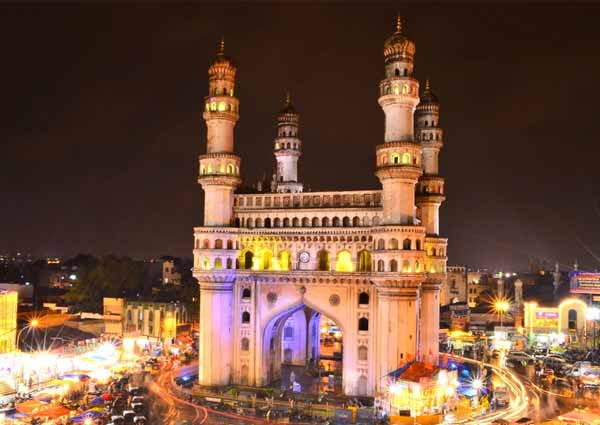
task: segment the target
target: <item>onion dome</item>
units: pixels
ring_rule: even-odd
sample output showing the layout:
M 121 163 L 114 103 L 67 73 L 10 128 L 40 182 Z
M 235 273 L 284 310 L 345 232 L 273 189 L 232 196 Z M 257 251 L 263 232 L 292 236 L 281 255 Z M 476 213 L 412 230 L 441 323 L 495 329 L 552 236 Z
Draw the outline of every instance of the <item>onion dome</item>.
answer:
M 214 78 L 222 78 L 226 76 L 231 76 L 235 74 L 236 70 L 235 64 L 233 63 L 232 59 L 225 55 L 224 49 L 226 45 L 223 38 L 220 43 L 219 49 L 217 55 L 211 64 L 208 70 L 209 77 Z
M 291 97 L 289 92 L 287 92 L 285 101 L 280 111 L 281 114 L 297 114 L 297 113 L 291 101 Z
M 396 30 L 393 35 L 386 40 L 384 44 L 384 50 L 385 64 L 398 61 L 407 62 L 412 62 L 416 50 L 415 43 L 404 33 L 402 18 L 398 15 L 396 25 Z
M 420 101 L 419 105 L 428 105 L 426 104 L 433 105 L 431 104 L 439 105 L 439 101 L 436 95 L 431 91 L 429 79 L 426 79 L 424 92 L 423 93 L 420 97 Z

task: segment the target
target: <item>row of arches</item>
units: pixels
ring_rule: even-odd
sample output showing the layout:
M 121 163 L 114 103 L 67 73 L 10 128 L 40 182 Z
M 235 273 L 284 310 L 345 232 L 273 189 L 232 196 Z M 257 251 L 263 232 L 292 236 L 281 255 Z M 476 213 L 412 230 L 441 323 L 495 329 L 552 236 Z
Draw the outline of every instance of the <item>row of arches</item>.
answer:
M 384 166 L 388 165 L 388 163 L 392 165 L 419 165 L 419 160 L 417 155 L 412 155 L 408 152 L 401 153 L 394 152 L 390 154 L 384 154 L 379 157 L 379 165 Z
M 387 245 L 385 239 L 380 239 L 377 241 L 376 248 L 378 250 L 386 250 L 386 246 L 388 250 L 399 250 L 399 242 L 397 238 L 392 238 L 387 241 Z M 413 240 L 409 238 L 405 238 L 402 243 L 402 250 L 422 250 L 422 243 L 420 239 L 415 239 L 413 245 Z
M 370 299 L 370 297 L 368 293 L 364 291 L 363 291 L 359 293 L 358 300 L 358 305 L 363 306 L 369 305 Z M 250 288 L 244 288 L 242 291 L 241 296 L 242 300 L 248 300 L 252 297 L 251 296 L 252 293 Z
M 359 332 L 368 332 L 369 328 L 369 322 L 368 318 L 364 317 L 360 317 L 358 320 L 358 324 L 357 328 Z M 243 311 L 241 315 L 241 323 L 244 324 L 249 324 L 251 320 L 251 316 L 249 311 Z M 248 340 L 248 344 L 249 346 L 249 342 Z
M 234 92 L 234 90 L 232 89 L 227 89 L 227 87 L 223 87 L 220 91 L 218 87 L 214 87 L 216 88 L 213 88 L 212 93 L 213 96 L 217 96 L 220 94 L 221 94 L 225 96 L 233 96 Z
M 439 141 L 440 139 L 440 134 L 438 133 L 435 134 L 431 133 L 421 133 L 417 140 L 422 141 L 434 141 L 432 140 Z
M 399 269 L 400 263 L 395 259 L 390 260 L 387 264 L 383 259 L 377 260 L 377 272 L 397 272 L 410 273 L 414 272 L 418 273 L 422 271 L 422 264 L 417 260 L 415 260 L 413 265 L 410 260 L 403 260 L 401 265 L 401 269 Z
M 236 107 L 232 103 L 228 103 L 223 101 L 219 102 L 213 102 L 207 103 L 205 107 L 206 111 L 217 112 L 226 112 L 226 111 L 230 112 L 234 112 L 236 111 Z
M 291 218 L 287 217 L 282 218 L 278 217 L 273 218 L 269 217 L 264 218 L 260 217 L 255 218 L 249 217 L 247 218 L 241 217 L 235 218 L 235 227 L 256 228 L 276 228 L 299 227 L 359 227 L 376 226 L 380 224 L 380 218 L 376 216 L 372 218 L 364 216 L 362 220 L 357 216 L 351 217 L 345 216 L 340 218 L 336 216 L 331 218 L 329 217 L 302 217 L 304 218 L 296 217 Z
M 224 242 L 222 239 L 215 239 L 212 246 L 209 239 L 204 239 L 200 245 L 200 239 L 196 239 L 195 249 L 203 248 L 201 249 L 226 249 L 230 250 L 234 249 L 238 249 L 239 245 L 239 242 L 229 239 Z
M 299 143 L 283 143 L 276 142 L 275 144 L 275 148 L 276 150 L 281 149 L 299 149 Z
M 222 163 L 217 165 L 216 163 L 213 168 L 213 164 L 210 163 L 206 165 L 202 164 L 200 167 L 200 174 L 202 175 L 209 174 L 207 175 L 214 174 L 218 174 L 235 175 L 239 174 L 239 168 L 232 163 L 224 164 Z

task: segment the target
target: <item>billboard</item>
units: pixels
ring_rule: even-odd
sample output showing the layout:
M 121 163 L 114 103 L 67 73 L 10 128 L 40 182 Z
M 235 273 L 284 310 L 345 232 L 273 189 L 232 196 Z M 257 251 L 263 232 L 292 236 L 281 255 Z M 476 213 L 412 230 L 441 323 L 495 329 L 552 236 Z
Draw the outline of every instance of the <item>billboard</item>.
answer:
M 570 292 L 574 293 L 593 294 L 600 294 L 600 273 L 577 271 L 569 273 L 570 285 Z

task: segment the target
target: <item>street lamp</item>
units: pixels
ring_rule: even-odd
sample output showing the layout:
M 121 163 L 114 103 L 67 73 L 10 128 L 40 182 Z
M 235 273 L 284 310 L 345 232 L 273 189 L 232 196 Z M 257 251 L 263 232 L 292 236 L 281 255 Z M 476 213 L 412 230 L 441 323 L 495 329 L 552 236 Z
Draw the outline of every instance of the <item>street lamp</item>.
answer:
M 16 344 L 16 349 L 19 350 L 19 345 L 20 337 L 22 333 L 25 329 L 30 329 L 34 328 L 34 329 L 39 327 L 39 320 L 37 319 L 33 319 L 17 333 Z
M 503 315 L 509 311 L 510 309 L 510 303 L 507 299 L 501 298 L 495 300 L 493 304 L 493 308 L 496 313 L 500 315 L 500 325 L 502 329 L 503 327 Z

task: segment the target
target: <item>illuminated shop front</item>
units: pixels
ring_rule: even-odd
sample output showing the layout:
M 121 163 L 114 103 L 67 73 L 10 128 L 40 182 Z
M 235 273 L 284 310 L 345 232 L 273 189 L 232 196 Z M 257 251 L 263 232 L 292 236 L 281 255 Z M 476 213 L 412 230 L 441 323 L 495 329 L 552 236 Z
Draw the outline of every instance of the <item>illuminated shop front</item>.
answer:
M 458 398 L 456 390 L 459 385 L 456 370 L 443 369 L 433 365 L 421 362 L 414 362 L 386 376 L 382 385 L 382 394 L 376 402 L 389 417 L 410 415 L 412 417 L 442 415 L 448 405 L 457 402 Z
M 536 302 L 524 302 L 524 326 L 527 334 L 532 342 L 542 345 L 550 346 L 563 344 L 563 343 L 576 345 L 585 343 L 586 327 L 586 319 L 588 307 L 585 302 L 578 298 L 570 298 L 563 300 L 557 307 L 545 306 L 541 306 Z

